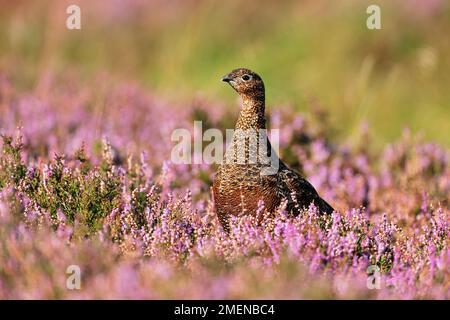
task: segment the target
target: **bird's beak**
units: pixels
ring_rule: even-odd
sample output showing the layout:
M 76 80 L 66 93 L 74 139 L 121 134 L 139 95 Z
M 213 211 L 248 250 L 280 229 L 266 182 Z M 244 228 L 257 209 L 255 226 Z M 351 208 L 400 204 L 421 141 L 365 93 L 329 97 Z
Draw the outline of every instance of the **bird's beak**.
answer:
M 228 83 L 233 80 L 232 77 L 231 77 L 228 75 L 225 76 L 220 79 L 224 82 L 228 82 Z

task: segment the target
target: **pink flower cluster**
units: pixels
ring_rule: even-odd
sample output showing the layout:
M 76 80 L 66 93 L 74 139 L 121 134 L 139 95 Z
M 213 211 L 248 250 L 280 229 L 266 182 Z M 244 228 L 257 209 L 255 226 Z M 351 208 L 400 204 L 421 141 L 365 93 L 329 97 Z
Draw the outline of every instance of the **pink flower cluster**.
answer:
M 225 234 L 218 223 L 211 199 L 210 187 L 215 168 L 204 165 L 175 165 L 170 162 L 171 132 L 177 128 L 191 129 L 194 120 L 202 120 L 205 127 L 228 128 L 235 118 L 237 110 L 228 110 L 222 105 L 202 100 L 194 100 L 184 105 L 169 104 L 146 93 L 134 84 L 113 85 L 106 81 L 94 80 L 95 87 L 69 78 L 58 81 L 47 79 L 33 91 L 19 92 L 5 74 L 0 76 L 0 131 L 5 137 L 1 143 L 0 170 L 0 298 L 84 299 L 93 298 L 276 298 L 329 298 L 412 299 L 419 298 L 448 299 L 450 278 L 449 218 L 448 196 L 450 191 L 449 151 L 442 146 L 425 142 L 406 131 L 400 139 L 381 150 L 370 148 L 370 133 L 363 129 L 361 142 L 353 145 L 339 144 L 331 139 L 330 126 L 319 113 L 314 116 L 316 121 L 308 121 L 288 108 L 269 107 L 270 127 L 281 129 L 280 152 L 283 159 L 305 175 L 338 212 L 322 217 L 313 206 L 295 218 L 288 215 L 282 205 L 274 215 L 267 214 L 262 202 L 257 214 L 267 216 L 260 224 L 250 217 L 234 217 L 230 234 Z M 81 269 L 81 288 L 73 291 L 66 287 L 67 268 L 75 264 Z M 379 289 L 369 287 L 370 266 L 379 271 Z

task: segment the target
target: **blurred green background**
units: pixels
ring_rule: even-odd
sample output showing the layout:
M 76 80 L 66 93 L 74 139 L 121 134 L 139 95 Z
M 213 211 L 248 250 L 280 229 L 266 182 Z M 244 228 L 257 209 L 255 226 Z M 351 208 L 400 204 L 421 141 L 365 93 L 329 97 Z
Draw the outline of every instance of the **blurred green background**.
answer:
M 425 138 L 450 146 L 450 6 L 447 0 L 364 1 L 360 0 L 332 1 L 264 1 L 260 0 L 196 1 L 145 1 L 141 0 L 119 1 L 12 1 L 0 0 L 0 71 L 13 78 L 15 85 L 24 90 L 33 88 L 41 76 L 48 73 L 59 74 L 75 73 L 84 80 L 100 72 L 106 72 L 113 81 L 135 81 L 166 99 L 177 101 L 189 101 L 200 95 L 212 101 L 226 101 L 229 106 L 236 102 L 236 96 L 218 80 L 221 76 L 236 67 L 248 67 L 260 73 L 266 82 L 268 106 L 292 106 L 302 112 L 307 112 L 312 104 L 317 104 L 329 112 L 331 120 L 341 134 L 336 138 L 351 139 L 358 135 L 361 122 L 368 121 L 376 144 L 380 145 L 399 136 L 405 126 L 416 132 L 424 132 Z M 65 28 L 66 9 L 71 3 L 81 6 L 82 30 L 69 30 Z M 375 3 L 381 7 L 382 30 L 368 30 L 366 26 L 367 6 Z

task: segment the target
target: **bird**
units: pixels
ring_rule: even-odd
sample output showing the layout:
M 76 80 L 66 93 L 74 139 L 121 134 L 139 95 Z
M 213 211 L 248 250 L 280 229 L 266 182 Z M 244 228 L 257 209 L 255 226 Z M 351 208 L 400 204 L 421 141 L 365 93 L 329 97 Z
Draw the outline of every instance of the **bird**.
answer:
M 229 233 L 230 229 L 229 221 L 231 216 L 251 215 L 256 216 L 262 200 L 265 211 L 274 212 L 285 200 L 287 213 L 296 216 L 313 203 L 321 214 L 330 214 L 334 211 L 333 207 L 320 197 L 317 191 L 302 175 L 291 169 L 281 160 L 273 149 L 265 132 L 266 128 L 265 105 L 265 87 L 262 78 L 256 73 L 246 68 L 237 68 L 220 79 L 229 84 L 239 95 L 241 99 L 241 110 L 234 129 L 232 138 L 225 152 L 223 160 L 219 165 L 214 179 L 212 188 L 214 205 L 217 217 L 224 231 Z M 273 160 L 277 165 L 270 169 L 267 162 L 260 161 L 263 155 Z M 255 145 L 252 141 L 257 141 L 257 147 Z

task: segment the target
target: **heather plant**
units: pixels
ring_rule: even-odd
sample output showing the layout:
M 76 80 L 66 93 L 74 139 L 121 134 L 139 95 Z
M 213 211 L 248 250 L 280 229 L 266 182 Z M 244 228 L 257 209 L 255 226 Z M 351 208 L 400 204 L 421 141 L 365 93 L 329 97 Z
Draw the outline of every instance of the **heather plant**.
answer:
M 402 137 L 380 150 L 370 147 L 370 128 L 361 127 L 361 141 L 353 144 L 333 139 L 333 129 L 322 112 L 311 108 L 313 117 L 308 119 L 286 107 L 269 106 L 270 127 L 280 129 L 280 154 L 296 169 L 305 174 L 325 198 L 338 210 L 329 216 L 320 215 L 313 205 L 294 218 L 287 214 L 284 203 L 271 215 L 260 202 L 256 217 L 234 217 L 228 235 L 221 228 L 215 215 L 210 189 L 214 167 L 207 165 L 176 165 L 170 161 L 171 147 L 170 133 L 178 127 L 193 131 L 193 120 L 203 120 L 204 127 L 229 128 L 233 117 L 225 107 L 207 100 L 197 99 L 183 106 L 168 103 L 145 92 L 136 85 L 104 83 L 100 89 L 69 78 L 63 81 L 45 82 L 52 92 L 43 95 L 34 91 L 23 92 L 16 90 L 12 81 L 0 85 L 0 114 L 1 147 L 0 166 L 0 298 L 369 298 L 376 299 L 449 298 L 449 218 L 448 196 L 450 192 L 449 150 L 406 131 Z M 66 268 L 71 265 L 79 265 L 82 276 L 80 291 L 66 288 Z M 381 281 L 380 289 L 369 289 L 370 266 L 380 271 Z

